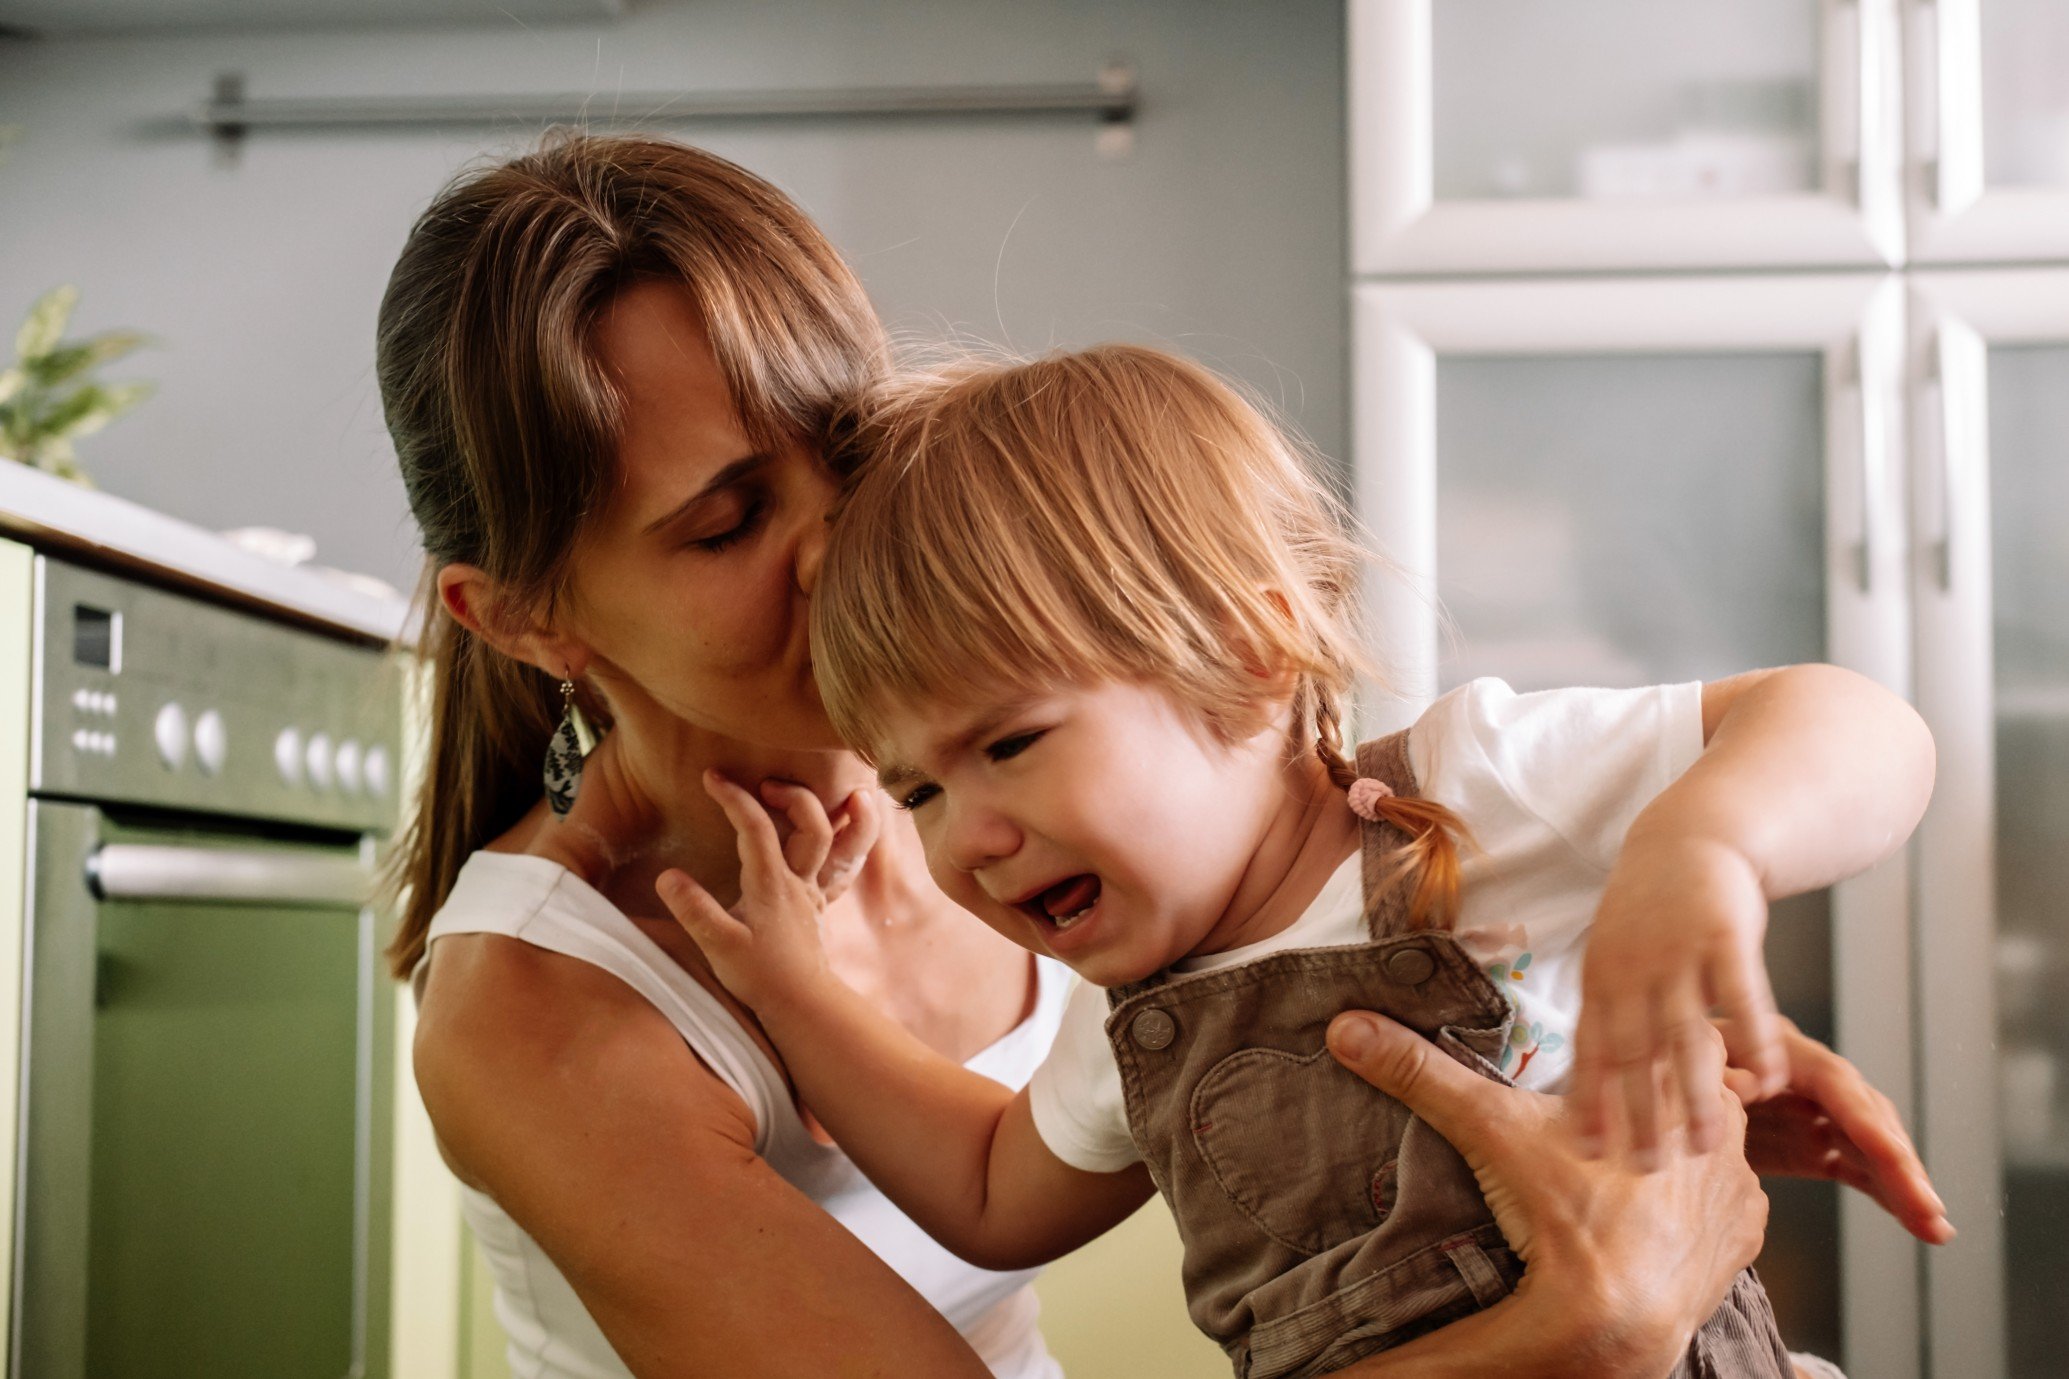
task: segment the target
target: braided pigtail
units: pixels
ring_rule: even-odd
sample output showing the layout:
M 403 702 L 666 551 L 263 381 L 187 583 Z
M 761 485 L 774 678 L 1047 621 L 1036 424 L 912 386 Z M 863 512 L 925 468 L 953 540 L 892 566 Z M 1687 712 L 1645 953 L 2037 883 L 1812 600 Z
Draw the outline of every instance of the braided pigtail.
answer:
M 1368 821 L 1388 824 L 1408 838 L 1395 854 L 1390 873 L 1380 881 L 1382 888 L 1411 884 L 1407 921 L 1410 928 L 1449 931 L 1456 925 L 1461 893 L 1461 847 L 1473 845 L 1464 821 L 1450 808 L 1425 798 L 1397 796 L 1384 782 L 1360 777 L 1344 750 L 1340 700 L 1328 688 L 1309 682 L 1316 752 L 1336 786 L 1345 790 L 1354 811 Z

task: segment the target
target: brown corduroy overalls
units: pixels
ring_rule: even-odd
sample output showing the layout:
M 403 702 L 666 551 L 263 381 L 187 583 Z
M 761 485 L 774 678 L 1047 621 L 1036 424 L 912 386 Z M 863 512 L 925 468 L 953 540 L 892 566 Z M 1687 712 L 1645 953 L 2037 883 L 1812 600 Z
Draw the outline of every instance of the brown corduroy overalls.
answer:
M 1405 834 L 1384 823 L 1366 823 L 1362 853 L 1368 944 L 1278 952 L 1231 968 L 1150 978 L 1110 990 L 1107 1030 L 1119 1068 L 1131 1134 L 1180 1228 L 1190 1316 L 1231 1357 L 1237 1379 L 1324 1375 L 1500 1301 L 1523 1273 L 1458 1151 L 1403 1105 L 1339 1066 L 1325 1048 L 1325 1027 L 1343 1009 L 1385 1012 L 1487 1078 L 1507 1083 L 1494 1062 L 1511 1025 L 1508 1002 L 1450 933 L 1408 929 L 1404 887 L 1386 884 Z M 1793 1374 L 1764 1290 L 1748 1269 L 1691 1343 L 1674 1379 L 1790 1379 Z M 1404 797 L 1417 794 L 1403 733 L 1359 747 L 1356 768 Z

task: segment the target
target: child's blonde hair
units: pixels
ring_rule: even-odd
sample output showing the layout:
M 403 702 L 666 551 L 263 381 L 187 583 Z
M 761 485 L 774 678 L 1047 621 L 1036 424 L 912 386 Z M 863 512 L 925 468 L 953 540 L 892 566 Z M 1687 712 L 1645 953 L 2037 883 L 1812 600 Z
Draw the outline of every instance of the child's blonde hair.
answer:
M 888 707 L 1112 681 L 1152 685 L 1193 711 L 1225 743 L 1261 730 L 1268 702 L 1291 686 L 1290 750 L 1315 752 L 1340 788 L 1355 777 L 1342 740 L 1345 703 L 1364 660 L 1357 628 L 1357 587 L 1366 562 L 1345 509 L 1314 474 L 1301 447 L 1208 369 L 1150 348 L 1110 345 L 1017 363 L 967 363 L 897 383 L 864 414 L 851 439 L 857 465 L 813 595 L 813 664 L 833 725 L 867 754 Z M 1456 904 L 1456 819 L 1440 806 L 1416 799 L 1386 799 L 1387 815 L 1416 840 L 1403 867 L 1420 873 L 1411 909 L 1421 923 L 1447 926 Z

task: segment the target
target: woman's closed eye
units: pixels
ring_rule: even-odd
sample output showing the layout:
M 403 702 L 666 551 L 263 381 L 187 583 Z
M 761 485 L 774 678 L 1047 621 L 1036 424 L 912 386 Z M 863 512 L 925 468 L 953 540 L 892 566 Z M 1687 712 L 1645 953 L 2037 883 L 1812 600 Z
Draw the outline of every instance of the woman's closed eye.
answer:
M 729 525 L 714 533 L 691 538 L 686 544 L 692 548 L 708 552 L 719 552 L 752 535 L 765 519 L 769 506 L 766 495 L 756 494 L 743 500 L 738 507 L 738 512 Z

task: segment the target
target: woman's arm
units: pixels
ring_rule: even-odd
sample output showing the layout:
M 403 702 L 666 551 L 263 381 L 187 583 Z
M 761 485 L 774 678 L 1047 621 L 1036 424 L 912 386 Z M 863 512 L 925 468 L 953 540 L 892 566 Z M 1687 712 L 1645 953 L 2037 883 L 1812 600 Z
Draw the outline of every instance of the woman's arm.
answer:
M 1661 1132 L 1687 1117 L 1693 1144 L 1707 1147 L 1720 1131 L 1709 1094 L 1721 1073 L 1706 1023 L 1713 1010 L 1729 1019 L 1729 1062 L 1752 1073 L 1763 1094 L 1778 1093 L 1787 1074 L 1781 1028 L 1762 953 L 1768 901 L 1828 885 L 1864 870 L 1897 851 L 1915 826 L 1930 795 L 1935 753 L 1924 723 L 1904 701 L 1858 674 L 1830 666 L 1807 665 L 1744 674 L 1703 687 L 1703 753 L 1637 816 L 1607 881 L 1589 941 L 1575 1048 L 1575 1096 L 1587 1145 L 1627 1142 L 1643 1162 L 1655 1158 Z
M 1715 1310 L 1736 1276 L 1758 1254 L 1768 1205 L 1742 1153 L 1744 1114 L 1720 1085 L 1718 1113 L 1730 1133 L 1706 1151 L 1673 1156 L 1662 1171 L 1649 1174 L 1583 1155 L 1565 1100 L 1502 1086 L 1464 1068 L 1404 1027 L 1365 1012 L 1338 1016 L 1329 1031 L 1331 1050 L 1344 1065 L 1403 1102 L 1456 1146 L 1471 1166 L 1504 1234 L 1526 1263 L 1525 1277 L 1511 1298 L 1341 1372 L 1346 1375 L 1407 1379 L 1471 1379 L 1490 1374 L 1529 1374 L 1535 1379 L 1656 1379 L 1673 1371 L 1694 1332 Z
M 491 935 L 442 939 L 414 1049 L 421 1091 L 448 1158 L 462 1178 L 487 1192 L 553 1259 L 632 1372 L 644 1379 L 743 1376 L 923 1374 L 983 1379 L 988 1371 L 953 1328 L 908 1285 L 821 1209 L 778 1177 L 754 1152 L 755 1126 L 746 1106 L 693 1056 L 665 1018 L 615 978 L 577 961 Z

